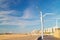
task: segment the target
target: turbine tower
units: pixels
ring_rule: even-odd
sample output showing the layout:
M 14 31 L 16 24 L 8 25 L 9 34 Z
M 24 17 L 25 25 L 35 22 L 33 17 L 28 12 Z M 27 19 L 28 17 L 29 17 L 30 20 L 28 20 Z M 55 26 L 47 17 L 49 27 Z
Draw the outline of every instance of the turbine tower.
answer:
M 58 28 L 58 19 L 56 19 L 56 28 Z
M 41 34 L 42 40 L 43 40 L 43 33 L 44 29 L 43 22 L 43 16 L 41 11 L 40 14 L 41 18 L 40 16 L 41 22 Z
M 56 22 L 55 28 L 58 28 L 58 21 L 60 18 L 56 18 L 55 20 L 56 20 L 55 24 Z

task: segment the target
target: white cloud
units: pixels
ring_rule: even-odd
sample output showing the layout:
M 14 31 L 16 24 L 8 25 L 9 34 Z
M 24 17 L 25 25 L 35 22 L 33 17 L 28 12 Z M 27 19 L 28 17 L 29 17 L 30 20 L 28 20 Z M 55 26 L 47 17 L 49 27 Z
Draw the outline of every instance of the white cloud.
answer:
M 21 3 L 21 0 L 0 0 L 0 8 L 2 8 L 2 10 L 9 10 L 11 5 L 13 4 L 16 5 Z
M 0 20 L 3 20 L 3 22 L 2 23 L 0 23 L 0 25 L 17 25 L 21 27 L 24 27 L 28 25 L 39 25 L 40 24 L 40 20 L 32 20 L 32 21 L 29 21 L 24 19 L 32 19 L 35 18 L 34 14 L 33 15 L 32 8 L 29 7 L 24 10 L 23 12 L 24 13 L 22 17 L 14 17 L 14 16 L 8 16 L 8 14 L 10 14 L 10 13 L 15 13 L 16 12 L 16 10 L 9 10 L 9 11 L 0 11 L 0 14 L 1 16 L 0 17 L 5 17 L 1 19 Z M 21 19 L 21 18 L 23 18 Z M 23 19 L 23 20 L 22 20 Z
M 7 15 L 16 11 L 10 10 L 12 11 L 0 11 L 0 21 L 3 21 L 2 25 L 3 24 L 8 22 L 6 21 L 11 21 L 12 19 L 10 18 L 13 18 Z M 0 24 L 1 24 L 1 23 L 0 22 Z
M 6 9 L 10 7 L 9 6 L 8 3 L 6 3 L 1 5 L 0 4 L 0 8 Z
M 0 15 L 4 15 L 9 14 L 16 11 L 12 10 L 10 11 L 0 11 Z
M 8 10 L 9 8 L 9 4 L 8 0 L 0 0 L 0 8 L 2 8 L 2 10 L 6 10 L 4 9 Z
M 23 18 L 31 18 L 32 16 L 32 14 L 31 9 L 27 8 L 24 12 L 24 14 Z
M 17 1 L 13 0 L 11 1 L 15 4 L 17 4 L 21 3 L 22 0 L 15 0 Z
M 0 22 L 2 19 L 2 23 L 0 23 L 0 25 L 17 25 L 21 27 L 24 27 L 28 25 L 38 25 L 40 22 L 40 20 L 36 20 L 30 21 L 24 20 L 24 19 L 29 19 L 31 17 L 32 18 L 33 17 L 31 13 L 30 15 L 31 12 L 27 12 L 30 10 L 26 10 L 23 12 L 25 13 L 22 18 L 21 16 L 22 19 L 23 17 L 23 20 L 21 20 L 18 18 L 20 17 L 8 16 L 8 14 L 13 13 L 17 12 L 15 11 L 17 10 L 12 10 L 10 11 L 0 11 L 0 17 L 4 17 L 0 19 Z
M 40 20 L 36 20 L 34 21 L 19 21 L 19 25 L 24 27 L 27 26 L 35 25 L 39 25 L 40 24 Z

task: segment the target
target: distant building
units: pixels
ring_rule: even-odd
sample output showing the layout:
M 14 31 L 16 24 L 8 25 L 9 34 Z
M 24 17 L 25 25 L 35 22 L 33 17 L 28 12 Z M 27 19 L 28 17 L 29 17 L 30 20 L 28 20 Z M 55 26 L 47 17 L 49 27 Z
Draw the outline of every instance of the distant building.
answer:
M 53 32 L 53 28 L 48 28 L 43 31 L 45 32 Z
M 30 33 L 33 35 L 40 35 L 41 33 L 41 31 L 39 30 L 34 30 Z
M 50 35 L 54 35 L 56 37 L 60 37 L 60 28 L 56 27 L 52 27 L 54 28 L 48 28 L 44 29 L 44 34 L 45 34 L 48 35 L 46 34 Z M 34 30 L 29 34 L 34 35 L 41 35 L 41 30 Z

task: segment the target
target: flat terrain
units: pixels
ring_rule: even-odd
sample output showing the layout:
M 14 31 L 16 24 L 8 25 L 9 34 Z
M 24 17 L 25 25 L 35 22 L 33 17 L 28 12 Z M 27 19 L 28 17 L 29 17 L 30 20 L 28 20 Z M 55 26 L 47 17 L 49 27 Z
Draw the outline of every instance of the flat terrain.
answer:
M 18 35 L 14 34 L 16 35 L 0 35 L 0 40 L 36 40 L 37 36 L 27 35 Z
M 37 35 L 25 35 L 17 34 L 14 34 L 10 35 L 0 35 L 0 40 L 36 40 L 40 37 Z M 60 39 L 54 37 L 50 35 L 48 36 L 49 35 L 45 36 L 44 35 L 44 40 L 60 40 Z

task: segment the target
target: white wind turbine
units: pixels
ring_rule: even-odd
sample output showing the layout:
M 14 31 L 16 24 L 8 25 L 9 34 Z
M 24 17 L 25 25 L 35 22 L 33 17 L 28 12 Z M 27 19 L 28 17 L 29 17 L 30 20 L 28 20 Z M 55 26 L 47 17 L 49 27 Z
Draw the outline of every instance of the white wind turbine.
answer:
M 55 18 L 56 22 L 55 21 L 55 25 L 56 23 L 55 28 L 59 28 L 58 25 L 58 21 L 60 18 Z
M 43 35 L 44 29 L 44 23 L 43 25 L 44 21 L 43 18 L 47 15 L 54 15 L 51 13 L 47 13 L 43 15 L 42 16 L 42 12 L 40 12 L 40 16 L 41 22 L 41 34 L 42 40 L 43 40 L 44 33 Z

